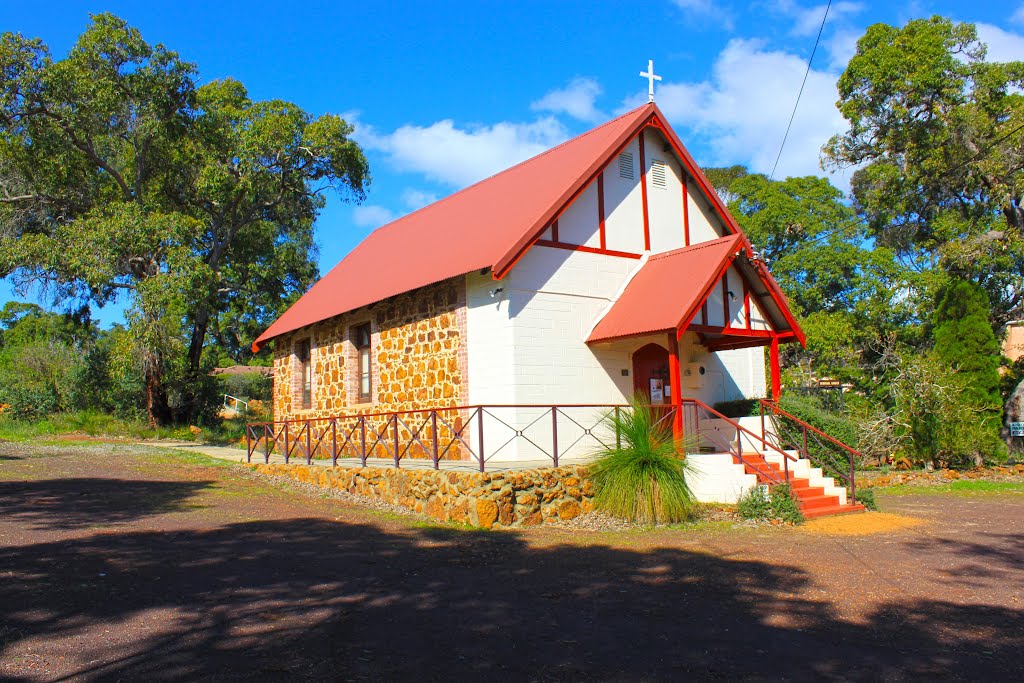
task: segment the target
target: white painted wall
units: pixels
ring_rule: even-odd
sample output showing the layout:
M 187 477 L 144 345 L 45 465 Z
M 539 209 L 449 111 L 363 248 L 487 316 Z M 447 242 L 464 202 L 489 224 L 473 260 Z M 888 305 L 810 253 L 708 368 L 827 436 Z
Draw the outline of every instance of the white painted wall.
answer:
M 714 240 L 729 234 L 711 206 L 710 202 L 704 197 L 696 183 L 691 179 L 688 185 L 689 190 L 687 194 L 688 199 L 690 234 L 690 244 L 694 244 Z
M 653 341 L 666 346 L 664 334 L 591 346 L 584 343 L 597 319 L 605 312 L 630 274 L 641 264 L 635 259 L 534 245 L 502 281 L 495 282 L 489 274 L 467 274 L 469 402 L 474 405 L 517 404 L 616 404 L 626 402 L 633 391 L 632 352 Z M 690 333 L 681 344 L 684 396 L 693 396 L 708 403 L 764 395 L 765 381 L 762 348 L 709 354 Z M 650 128 L 644 134 L 652 253 L 684 247 L 682 167 L 660 133 Z M 633 180 L 621 176 L 618 157 L 602 173 L 607 249 L 638 254 L 644 250 L 639 146 L 636 138 L 623 149 L 632 156 Z M 485 420 L 485 452 L 496 460 L 546 458 L 522 436 L 526 436 L 550 452 L 550 417 L 538 409 L 502 408 Z M 596 180 L 558 218 L 558 238 L 563 243 L 598 247 L 600 243 Z M 688 192 L 691 244 L 718 238 L 726 232 L 706 201 Z M 733 324 L 744 325 L 742 283 L 737 272 L 730 268 L 727 286 L 737 295 L 728 312 Z M 725 323 L 721 285 L 714 287 L 708 303 L 710 325 Z M 666 162 L 665 187 L 655 187 L 650 173 L 657 159 Z M 575 432 L 564 426 L 558 442 L 572 442 Z M 705 373 L 696 378 L 685 376 L 686 368 L 704 367 Z M 760 317 L 756 305 L 752 305 L 752 319 Z M 517 429 L 527 430 L 521 437 L 514 434 Z M 580 414 L 580 422 L 594 416 Z M 552 239 L 550 228 L 542 239 Z
M 621 151 L 630 157 L 633 179 L 625 178 L 620 175 L 620 163 L 618 157 L 612 159 L 610 164 L 603 172 L 606 237 L 606 247 L 611 250 L 633 253 L 642 253 L 644 249 L 644 241 L 642 217 L 642 194 L 640 179 L 639 148 L 635 138 Z
M 644 132 L 644 153 L 651 253 L 659 253 L 685 247 L 683 176 L 683 166 L 672 149 L 665 150 L 667 141 L 660 131 L 648 128 Z M 634 137 L 619 154 L 629 156 L 627 163 L 632 170 L 632 179 L 625 175 L 617 155 L 602 172 L 604 203 L 606 249 L 637 254 L 644 252 L 643 212 L 639 141 Z M 593 181 L 559 217 L 558 234 L 560 243 L 600 247 L 597 182 Z M 686 196 L 689 213 L 691 244 L 717 239 L 727 233 L 722 223 L 691 179 Z M 664 162 L 666 170 L 664 187 L 656 184 L 652 170 L 657 162 Z M 541 239 L 552 240 L 552 233 L 548 227 Z
M 600 246 L 600 238 L 598 226 L 598 203 L 597 182 L 592 182 L 558 218 L 558 231 L 559 241 L 568 244 L 583 245 L 596 248 Z
M 685 234 L 683 218 L 683 198 L 681 165 L 672 149 L 665 151 L 666 139 L 656 130 L 647 128 L 644 132 L 649 228 L 652 253 L 659 253 L 673 250 L 685 246 Z M 656 184 L 652 170 L 657 162 L 662 162 L 666 165 L 665 182 L 663 187 Z
M 709 405 L 722 401 L 765 397 L 766 385 L 764 347 L 722 351 L 711 353 L 700 344 L 696 334 L 688 331 L 680 342 L 680 366 L 683 395 L 696 398 Z M 702 367 L 705 373 L 699 372 Z

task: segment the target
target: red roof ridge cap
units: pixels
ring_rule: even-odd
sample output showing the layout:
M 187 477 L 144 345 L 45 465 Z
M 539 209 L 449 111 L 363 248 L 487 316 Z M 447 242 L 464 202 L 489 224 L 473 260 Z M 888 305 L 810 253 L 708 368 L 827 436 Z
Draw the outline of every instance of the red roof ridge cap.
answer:
M 446 202 L 476 187 L 489 181 L 498 176 L 506 174 L 523 165 L 550 154 L 567 145 L 582 139 L 630 116 L 647 107 L 653 108 L 652 103 L 646 103 L 608 121 L 603 124 L 562 142 L 548 149 L 456 191 L 420 208 L 403 215 L 374 229 L 367 237 L 385 229 L 394 226 L 415 215 L 425 210 Z
M 685 252 L 691 252 L 720 245 L 729 241 L 741 241 L 741 236 L 737 233 L 735 233 L 712 240 L 702 242 L 673 250 L 651 255 L 650 260 L 659 259 L 669 257 Z

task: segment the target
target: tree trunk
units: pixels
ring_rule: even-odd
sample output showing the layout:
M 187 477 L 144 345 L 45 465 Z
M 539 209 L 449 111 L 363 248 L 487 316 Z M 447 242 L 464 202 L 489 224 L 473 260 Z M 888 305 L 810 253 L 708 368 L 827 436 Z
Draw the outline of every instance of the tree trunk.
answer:
M 146 403 L 148 422 L 149 426 L 154 428 L 159 426 L 171 424 L 171 413 L 166 394 L 161 383 L 161 375 L 158 363 L 145 362 L 145 371 Z
M 206 335 L 209 327 L 210 319 L 210 315 L 208 309 L 204 308 L 197 312 L 189 346 L 188 355 L 188 369 L 190 375 L 198 374 L 201 364 L 201 358 Z

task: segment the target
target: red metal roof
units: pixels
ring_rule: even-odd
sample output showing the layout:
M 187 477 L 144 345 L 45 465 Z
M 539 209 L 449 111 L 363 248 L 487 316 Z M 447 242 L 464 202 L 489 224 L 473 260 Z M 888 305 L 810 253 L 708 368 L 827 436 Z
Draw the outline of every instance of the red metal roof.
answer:
M 729 230 L 752 252 L 749 241 L 656 105 L 651 102 L 511 168 L 375 230 L 282 315 L 253 344 L 254 351 L 270 339 L 381 300 L 478 269 L 491 268 L 495 278 L 502 278 L 564 207 L 581 192 L 614 155 L 648 123 L 662 131 Z M 762 265 L 758 274 L 788 325 L 803 344 L 804 337 L 779 287 Z
M 745 246 L 741 233 L 725 237 L 676 250 L 651 256 L 627 284 L 620 296 L 597 324 L 588 338 L 588 343 L 669 330 L 674 331 L 690 321 L 740 249 Z
M 269 339 L 384 299 L 475 270 L 493 267 L 522 241 L 543 230 L 553 215 L 595 175 L 619 148 L 635 135 L 657 108 L 648 103 L 522 163 L 375 230 L 282 315 L 253 344 L 254 351 Z

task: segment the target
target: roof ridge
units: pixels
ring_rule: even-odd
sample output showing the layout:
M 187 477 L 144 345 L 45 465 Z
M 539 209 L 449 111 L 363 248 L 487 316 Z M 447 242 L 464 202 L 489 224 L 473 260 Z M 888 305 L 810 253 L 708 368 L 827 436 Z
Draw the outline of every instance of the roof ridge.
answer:
M 366 239 L 378 232 L 396 225 L 408 218 L 430 208 L 437 206 L 497 177 L 513 171 L 523 165 L 550 154 L 563 147 L 580 140 L 634 114 L 645 107 L 649 107 L 651 103 L 646 103 L 614 118 L 537 154 L 454 192 L 433 202 L 401 216 L 373 230 Z
M 719 237 L 713 240 L 709 240 L 690 245 L 680 248 L 656 254 L 650 257 L 651 260 L 663 258 L 684 252 L 695 251 L 722 243 L 728 240 L 736 240 L 740 237 L 737 233 Z

